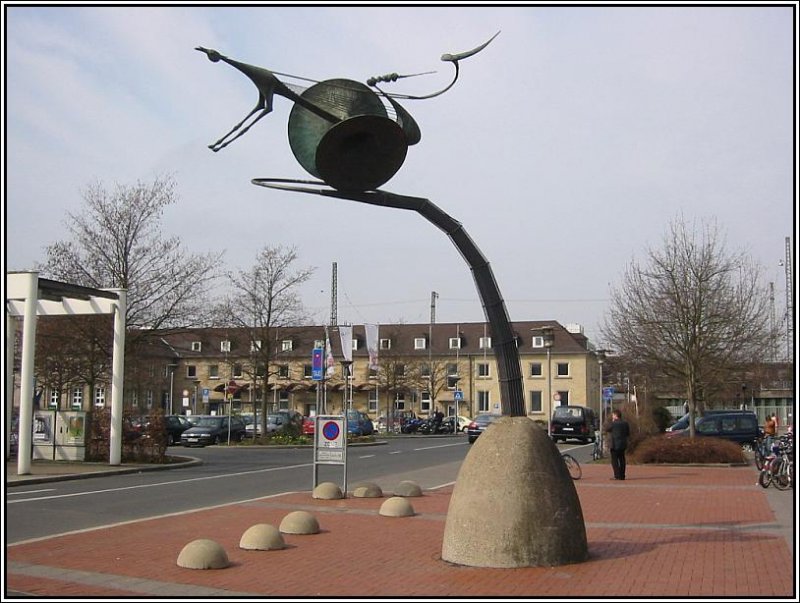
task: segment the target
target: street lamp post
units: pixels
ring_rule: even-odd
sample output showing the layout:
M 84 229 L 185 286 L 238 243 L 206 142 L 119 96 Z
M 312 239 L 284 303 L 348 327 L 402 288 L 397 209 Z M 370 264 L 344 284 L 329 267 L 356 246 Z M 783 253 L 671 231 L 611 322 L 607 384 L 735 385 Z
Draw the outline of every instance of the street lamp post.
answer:
M 540 329 L 547 355 L 548 402 L 547 428 L 548 436 L 550 438 L 551 428 L 552 406 L 553 397 L 552 399 L 551 360 L 551 350 L 555 339 L 552 327 L 547 326 Z
M 608 350 L 602 349 L 596 351 L 600 374 L 599 380 L 600 394 L 600 410 L 599 415 L 600 427 L 598 435 L 598 445 L 601 455 L 603 450 L 603 438 L 604 414 L 605 402 L 603 382 L 603 365 L 605 361 Z

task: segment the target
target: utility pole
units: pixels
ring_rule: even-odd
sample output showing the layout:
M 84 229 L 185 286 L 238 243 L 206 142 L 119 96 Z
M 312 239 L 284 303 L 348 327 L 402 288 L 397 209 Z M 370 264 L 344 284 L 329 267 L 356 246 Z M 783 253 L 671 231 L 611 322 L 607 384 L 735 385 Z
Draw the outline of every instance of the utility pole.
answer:
M 334 327 L 338 325 L 337 306 L 337 263 L 333 261 L 332 266 L 331 298 L 331 305 L 330 326 Z

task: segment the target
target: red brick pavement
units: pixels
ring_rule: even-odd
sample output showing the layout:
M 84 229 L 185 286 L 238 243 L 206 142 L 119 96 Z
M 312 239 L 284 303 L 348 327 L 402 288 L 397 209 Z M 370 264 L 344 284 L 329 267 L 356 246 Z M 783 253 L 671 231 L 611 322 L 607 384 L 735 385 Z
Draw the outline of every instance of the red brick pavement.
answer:
M 131 589 L 124 577 L 144 579 L 142 588 L 158 589 L 159 584 L 195 586 L 272 596 L 414 596 L 631 597 L 795 597 L 792 553 L 784 538 L 776 531 L 774 516 L 762 488 L 756 486 L 753 467 L 666 467 L 630 466 L 626 482 L 609 480 L 610 470 L 605 465 L 586 465 L 581 480 L 576 483 L 586 525 L 590 559 L 583 563 L 556 567 L 501 569 L 456 566 L 440 560 L 441 547 L 451 487 L 426 491 L 422 497 L 409 499 L 417 515 L 393 519 L 377 514 L 383 499 L 314 500 L 309 492 L 291 494 L 7 546 L 7 589 L 40 595 L 159 596 Z M 242 533 L 257 522 L 278 526 L 288 512 L 299 509 L 309 510 L 318 518 L 322 532 L 315 535 L 283 535 L 288 547 L 278 551 L 248 551 L 237 548 Z M 222 544 L 232 564 L 223 570 L 193 570 L 177 567 L 176 560 L 183 546 L 196 538 L 210 538 Z M 120 588 L 70 582 L 69 572 L 51 580 L 33 577 L 15 569 L 20 563 L 119 576 Z

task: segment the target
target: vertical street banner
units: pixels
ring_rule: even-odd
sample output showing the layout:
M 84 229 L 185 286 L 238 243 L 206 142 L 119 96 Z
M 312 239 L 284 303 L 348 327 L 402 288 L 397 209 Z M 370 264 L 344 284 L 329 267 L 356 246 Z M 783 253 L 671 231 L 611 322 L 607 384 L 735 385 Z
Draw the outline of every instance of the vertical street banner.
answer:
M 379 328 L 378 324 L 365 324 L 366 344 L 369 356 L 369 369 L 374 370 L 378 369 Z
M 326 357 L 325 361 L 326 365 L 326 377 L 333 377 L 335 370 L 335 362 L 334 358 L 331 344 L 328 331 L 326 326 L 325 331 L 325 343 Z
M 352 362 L 352 334 L 353 330 L 351 325 L 347 325 L 343 326 L 339 326 L 339 331 L 341 342 L 343 358 L 348 362 Z
M 323 350 L 320 348 L 314 348 L 312 352 L 312 380 L 317 381 L 321 381 L 323 378 Z

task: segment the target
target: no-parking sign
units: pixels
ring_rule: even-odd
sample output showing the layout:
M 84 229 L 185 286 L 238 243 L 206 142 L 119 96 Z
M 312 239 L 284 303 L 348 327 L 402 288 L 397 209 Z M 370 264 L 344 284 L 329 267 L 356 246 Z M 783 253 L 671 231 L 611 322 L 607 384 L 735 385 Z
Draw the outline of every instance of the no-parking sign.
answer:
M 346 432 L 346 428 L 345 421 L 343 416 L 317 416 L 315 419 L 315 456 L 316 462 L 326 464 L 340 464 L 345 462 Z

